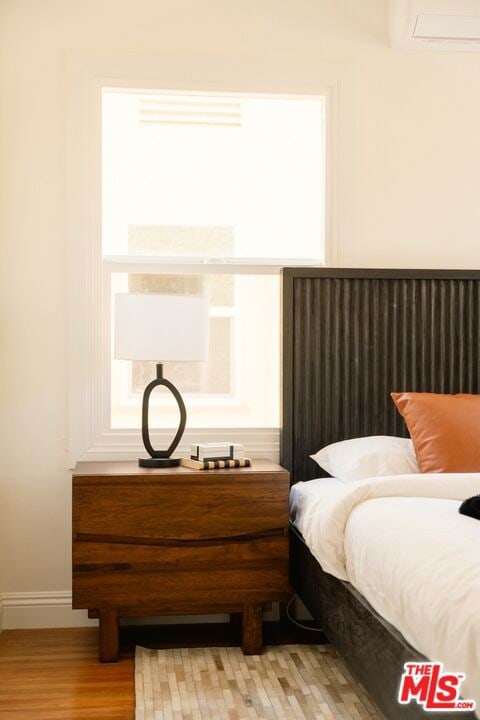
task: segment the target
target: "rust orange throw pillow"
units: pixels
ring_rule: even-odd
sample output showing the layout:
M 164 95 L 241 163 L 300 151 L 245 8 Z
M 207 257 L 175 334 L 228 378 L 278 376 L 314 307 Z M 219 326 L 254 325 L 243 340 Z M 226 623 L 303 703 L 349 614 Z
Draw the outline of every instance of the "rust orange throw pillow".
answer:
M 391 393 L 397 409 L 404 419 L 413 442 L 419 467 L 422 473 L 474 472 L 480 472 L 480 395 L 466 394 L 404 393 Z

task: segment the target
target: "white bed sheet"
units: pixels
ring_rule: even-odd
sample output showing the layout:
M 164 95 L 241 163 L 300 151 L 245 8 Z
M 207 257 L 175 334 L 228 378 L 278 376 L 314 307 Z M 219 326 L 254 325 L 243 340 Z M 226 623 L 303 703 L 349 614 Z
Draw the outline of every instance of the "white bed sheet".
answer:
M 291 492 L 291 517 L 324 570 L 353 584 L 379 614 L 400 631 L 411 645 L 431 660 L 442 661 L 450 671 L 467 673 L 461 694 L 480 703 L 480 521 L 460 515 L 458 509 L 461 500 L 480 493 L 480 474 L 448 474 L 442 475 L 416 475 L 376 478 L 346 485 L 330 478 L 295 484 Z

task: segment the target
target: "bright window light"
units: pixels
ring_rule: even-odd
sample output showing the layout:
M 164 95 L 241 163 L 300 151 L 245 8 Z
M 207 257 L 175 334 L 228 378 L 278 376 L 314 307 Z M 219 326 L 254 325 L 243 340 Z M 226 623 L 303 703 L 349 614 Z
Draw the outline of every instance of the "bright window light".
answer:
M 179 388 L 187 402 L 190 428 L 279 427 L 279 276 L 270 268 L 295 263 L 323 263 L 325 234 L 325 98 L 301 97 L 177 94 L 163 92 L 104 89 L 102 93 L 102 240 L 103 256 L 112 296 L 118 292 L 151 292 L 207 294 L 210 300 L 210 351 L 208 363 L 167 363 L 165 373 Z M 139 399 L 147 382 L 155 376 L 153 364 L 115 360 L 112 353 L 110 390 L 111 428 L 139 428 Z M 169 398 L 160 394 L 152 401 L 152 427 L 174 427 L 176 420 Z

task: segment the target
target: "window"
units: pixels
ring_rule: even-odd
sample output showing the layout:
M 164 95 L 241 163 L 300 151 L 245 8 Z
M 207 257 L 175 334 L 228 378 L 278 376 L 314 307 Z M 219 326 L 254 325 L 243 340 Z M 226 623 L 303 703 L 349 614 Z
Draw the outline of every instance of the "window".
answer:
M 231 428 L 232 432 L 246 428 L 279 428 L 280 375 L 279 267 L 286 265 L 323 263 L 325 239 L 325 97 L 316 96 L 301 97 L 185 94 L 116 88 L 102 88 L 102 186 L 101 223 L 104 295 L 111 300 L 117 292 L 192 293 L 207 294 L 210 301 L 210 349 L 208 363 L 168 363 L 164 373 L 178 386 L 186 401 L 189 428 Z M 113 432 L 140 428 L 140 397 L 147 382 L 155 376 L 151 363 L 118 361 L 113 358 L 112 326 L 106 332 L 105 371 L 108 388 L 106 406 L 107 423 Z M 152 397 L 152 426 L 160 429 L 176 426 L 176 411 L 167 393 Z
M 111 350 L 112 327 L 111 302 L 114 293 L 131 289 L 206 292 L 211 298 L 212 351 L 208 363 L 190 367 L 169 363 L 165 369 L 185 395 L 188 416 L 182 451 L 198 439 L 241 441 L 253 457 L 279 458 L 279 269 L 285 265 L 314 263 L 348 267 L 360 264 L 357 240 L 356 135 L 358 119 L 356 69 L 351 63 L 257 58 L 250 64 L 240 57 L 173 57 L 125 53 L 81 53 L 72 53 L 68 61 L 66 141 L 68 266 L 68 467 L 80 460 L 135 459 L 144 449 L 139 429 L 142 383 L 152 374 L 148 365 L 113 362 Z M 165 395 L 156 395 L 155 424 L 151 434 L 154 446 L 166 446 L 174 423 Z

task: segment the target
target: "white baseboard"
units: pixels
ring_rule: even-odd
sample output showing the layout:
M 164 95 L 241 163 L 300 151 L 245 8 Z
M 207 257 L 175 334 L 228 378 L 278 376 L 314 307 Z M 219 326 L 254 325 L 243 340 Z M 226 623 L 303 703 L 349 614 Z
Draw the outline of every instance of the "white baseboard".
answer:
M 0 630 L 85 627 L 98 625 L 98 621 L 89 619 L 87 610 L 73 610 L 71 606 L 72 596 L 71 591 L 49 591 L 43 592 L 3 593 L 0 597 Z M 203 615 L 199 616 L 176 616 L 157 618 L 130 618 L 124 622 L 131 624 L 144 624 L 148 623 L 163 624 L 186 623 L 212 623 L 225 621 L 228 616 L 220 615 Z M 277 619 L 278 609 L 274 606 L 273 610 L 265 614 L 265 619 Z
M 71 591 L 52 591 L 44 592 L 3 593 L 0 597 L 0 630 L 15 629 L 56 628 L 81 627 L 95 625 L 97 621 L 89 620 L 87 610 L 72 610 L 71 603 Z

